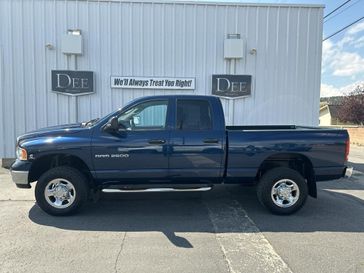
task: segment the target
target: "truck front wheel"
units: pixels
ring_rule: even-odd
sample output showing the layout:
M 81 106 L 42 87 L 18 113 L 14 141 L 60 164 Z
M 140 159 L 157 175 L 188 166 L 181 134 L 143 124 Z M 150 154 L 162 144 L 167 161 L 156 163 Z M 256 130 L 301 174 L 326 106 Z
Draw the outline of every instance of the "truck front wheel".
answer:
M 275 168 L 268 171 L 262 176 L 257 186 L 257 195 L 259 200 L 267 209 L 276 214 L 292 214 L 301 208 L 304 204 L 308 195 L 308 188 L 305 180 L 300 173 L 292 169 L 282 167 Z
M 61 166 L 49 170 L 40 177 L 35 188 L 35 196 L 37 203 L 42 210 L 49 214 L 57 216 L 68 215 L 75 213 L 87 199 L 88 188 L 85 176 L 76 169 L 66 166 Z

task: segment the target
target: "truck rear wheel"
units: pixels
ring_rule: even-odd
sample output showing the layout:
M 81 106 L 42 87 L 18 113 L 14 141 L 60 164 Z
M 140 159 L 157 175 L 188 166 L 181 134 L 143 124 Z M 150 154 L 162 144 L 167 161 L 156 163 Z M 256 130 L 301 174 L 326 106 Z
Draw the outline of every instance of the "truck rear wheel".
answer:
M 76 169 L 66 166 L 61 166 L 49 170 L 40 177 L 35 188 L 35 196 L 37 203 L 42 210 L 49 214 L 56 216 L 69 215 L 75 213 L 83 204 L 87 200 L 88 190 L 87 182 L 85 176 Z
M 300 173 L 292 169 L 282 167 L 275 168 L 268 171 L 262 176 L 257 186 L 257 195 L 260 202 L 273 213 L 283 215 L 292 214 L 301 208 L 304 204 L 308 195 L 308 188 L 305 180 Z

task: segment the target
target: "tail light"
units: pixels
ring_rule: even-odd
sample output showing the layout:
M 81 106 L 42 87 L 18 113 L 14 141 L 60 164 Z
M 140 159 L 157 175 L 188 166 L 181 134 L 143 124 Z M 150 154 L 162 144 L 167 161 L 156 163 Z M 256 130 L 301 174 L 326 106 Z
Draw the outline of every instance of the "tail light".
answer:
M 346 139 L 345 148 L 345 161 L 348 161 L 348 159 L 350 148 L 350 138 L 348 137 L 347 141 Z

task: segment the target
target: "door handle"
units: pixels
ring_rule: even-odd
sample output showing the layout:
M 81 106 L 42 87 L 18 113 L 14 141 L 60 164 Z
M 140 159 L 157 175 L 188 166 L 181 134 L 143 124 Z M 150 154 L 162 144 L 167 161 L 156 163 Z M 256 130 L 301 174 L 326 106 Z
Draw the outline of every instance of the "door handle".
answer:
M 206 139 L 204 139 L 203 142 L 208 144 L 212 144 L 217 143 L 220 141 L 218 139 L 210 138 Z
M 152 139 L 148 141 L 150 145 L 151 144 L 158 144 L 156 145 L 164 144 L 166 141 L 163 139 Z

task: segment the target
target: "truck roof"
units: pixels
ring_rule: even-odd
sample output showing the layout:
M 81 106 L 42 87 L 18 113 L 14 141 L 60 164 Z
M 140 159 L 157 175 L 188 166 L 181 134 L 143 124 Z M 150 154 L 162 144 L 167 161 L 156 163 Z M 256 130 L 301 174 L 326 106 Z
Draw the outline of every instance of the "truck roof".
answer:
M 215 100 L 219 100 L 219 98 L 215 96 L 203 95 L 190 95 L 192 94 L 185 95 L 177 94 L 175 95 L 165 95 L 149 96 L 145 96 L 137 98 L 129 102 L 127 105 L 133 104 L 140 101 L 145 101 L 151 99 L 155 100 L 159 99 L 174 98 L 196 99 Z
M 185 98 L 196 98 L 200 99 L 213 98 L 218 98 L 215 96 L 207 95 L 203 95 L 183 94 L 177 94 L 173 95 L 167 95 L 145 96 L 138 98 L 135 99 L 145 99 L 154 98 L 152 99 L 159 98 L 176 98 L 180 97 Z

